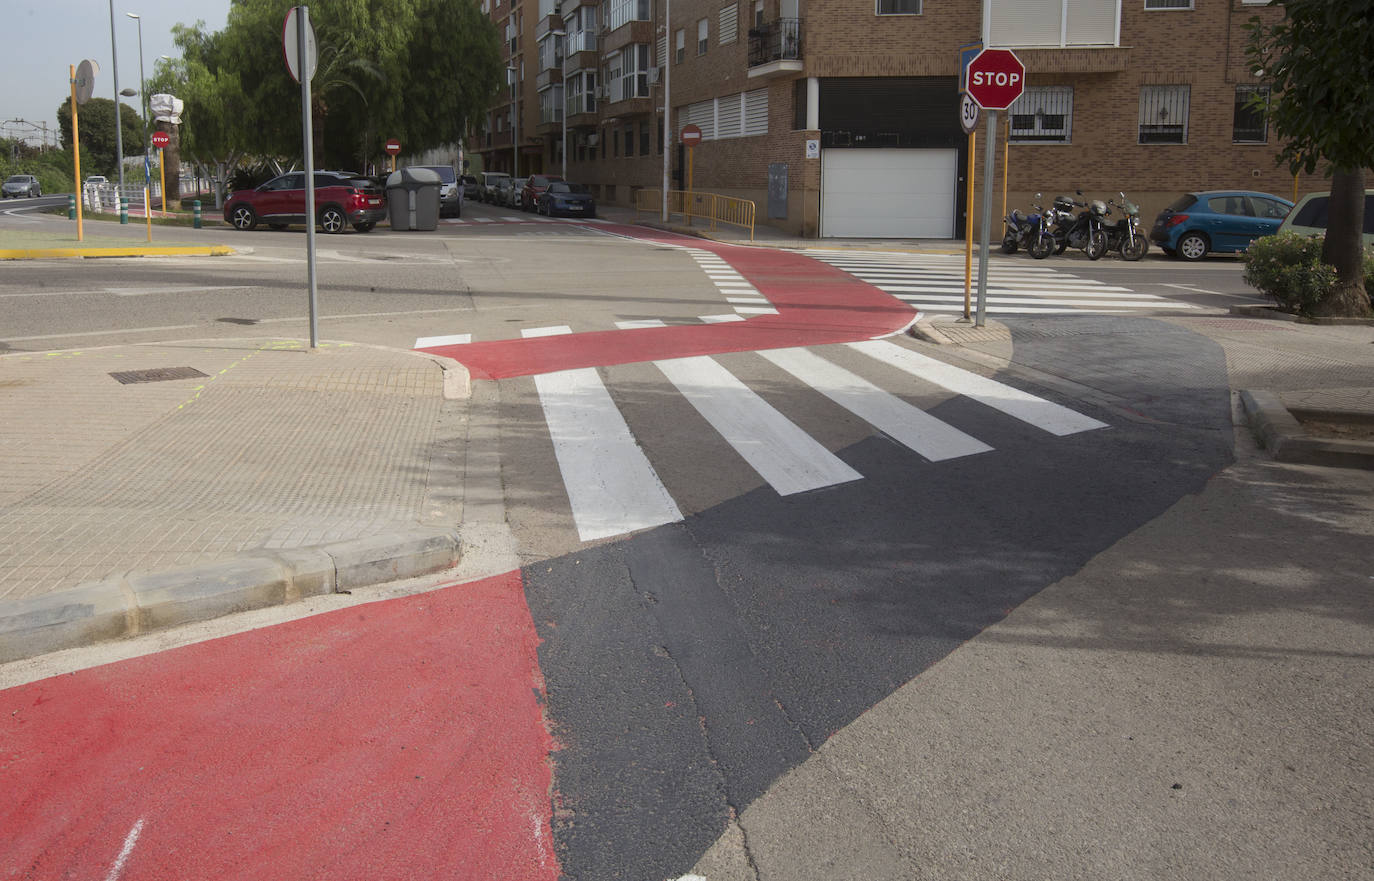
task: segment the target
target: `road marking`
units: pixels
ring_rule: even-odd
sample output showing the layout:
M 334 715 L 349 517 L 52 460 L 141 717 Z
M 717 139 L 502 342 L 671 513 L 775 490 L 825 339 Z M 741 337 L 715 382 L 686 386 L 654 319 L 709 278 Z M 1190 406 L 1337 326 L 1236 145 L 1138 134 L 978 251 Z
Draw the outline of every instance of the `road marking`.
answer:
M 534 338 L 570 334 L 572 333 L 571 328 L 567 326 L 547 326 L 549 327 L 524 328 L 521 332 L 523 337 L 530 338 Z
M 774 315 L 779 314 L 778 310 L 770 306 L 759 307 L 755 306 L 736 306 L 736 312 L 743 315 L 759 314 L 762 315 Z
M 765 298 L 757 297 L 726 296 L 726 301 L 732 304 L 767 304 L 770 302 Z
M 614 322 L 618 329 L 635 329 L 667 326 L 663 320 L 659 319 L 640 319 L 638 320 L 626 320 Z
M 936 418 L 857 375 L 803 348 L 760 351 L 760 355 L 860 418 L 930 461 L 938 461 L 991 451 L 992 447 Z
M 653 362 L 678 390 L 756 472 L 782 496 L 861 479 L 861 475 L 788 419 L 710 357 L 697 356 Z
M 467 344 L 471 342 L 471 334 L 464 333 L 441 336 L 421 337 L 416 339 L 414 348 L 418 349 L 433 346 Z
M 127 859 L 131 854 L 144 826 L 144 819 L 140 818 L 134 825 L 126 837 L 123 847 L 106 877 L 106 881 L 115 881 L 122 872 Z
M 970 398 L 1058 436 L 1107 427 L 1105 423 L 1001 383 L 923 355 L 886 341 L 866 341 L 846 344 L 851 348 L 891 365 L 918 378 Z
M 719 315 L 710 315 L 698 316 L 700 320 L 706 323 L 721 323 L 746 320 L 743 316 L 736 314 L 721 314 Z
M 225 285 L 223 286 L 180 286 L 156 288 L 119 288 L 109 287 L 102 289 L 108 293 L 123 297 L 179 293 L 192 293 L 231 290 L 253 289 L 258 285 Z
M 579 368 L 533 376 L 580 538 L 584 542 L 618 535 L 682 520 L 683 516 L 638 445 L 595 368 Z M 527 336 L 548 336 L 571 331 L 567 328 L 533 328 L 522 331 Z

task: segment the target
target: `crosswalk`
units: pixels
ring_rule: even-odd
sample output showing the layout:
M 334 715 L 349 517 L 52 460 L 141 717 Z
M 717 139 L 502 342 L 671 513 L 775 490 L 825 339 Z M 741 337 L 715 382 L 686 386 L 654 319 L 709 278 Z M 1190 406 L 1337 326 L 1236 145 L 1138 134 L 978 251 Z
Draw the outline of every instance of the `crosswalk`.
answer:
M 467 226 L 478 225 L 525 224 L 537 223 L 542 224 L 605 224 L 613 222 L 603 218 L 568 217 L 547 217 L 536 214 L 520 214 L 518 215 L 498 215 L 494 216 L 478 215 L 456 218 L 442 218 L 441 223 L 445 225 Z
M 1040 315 L 1090 312 L 1102 314 L 1164 309 L 1191 310 L 1197 306 L 1074 275 L 1065 271 L 1020 260 L 997 260 L 989 265 L 987 293 L 987 313 L 993 315 Z M 853 252 L 811 249 L 807 253 L 883 290 L 925 312 L 963 314 L 964 304 L 965 259 L 962 255 Z M 972 290 L 977 291 L 977 266 L 975 262 Z
M 1107 427 L 1106 423 L 1006 384 L 931 358 L 889 340 L 870 340 L 821 349 L 791 348 L 751 353 L 779 368 L 801 387 L 810 388 L 929 463 L 936 463 L 992 452 L 993 445 L 935 417 L 859 373 L 895 375 L 900 392 L 908 397 L 938 388 L 961 395 L 1057 438 Z M 683 520 L 683 513 L 660 477 L 596 368 L 578 368 L 533 376 L 535 386 L 580 541 L 588 542 Z M 869 478 L 857 471 L 728 369 L 720 356 L 693 356 L 652 362 L 659 374 L 778 496 L 788 496 Z M 567 327 L 525 328 L 527 338 L 570 333 Z

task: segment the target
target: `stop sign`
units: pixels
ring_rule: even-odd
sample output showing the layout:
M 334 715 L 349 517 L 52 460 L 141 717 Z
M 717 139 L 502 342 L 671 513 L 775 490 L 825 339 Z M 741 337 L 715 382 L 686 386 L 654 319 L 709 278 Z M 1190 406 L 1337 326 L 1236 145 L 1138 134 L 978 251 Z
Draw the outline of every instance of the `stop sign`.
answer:
M 154 131 L 151 135 L 151 145 L 158 148 L 166 148 L 170 143 L 170 138 L 167 132 L 163 131 Z
M 386 141 L 384 149 L 387 154 L 394 156 L 400 153 L 401 147 L 399 140 L 393 138 Z
M 1025 67 L 1012 51 L 1005 49 L 984 49 L 969 63 L 967 91 L 982 108 L 992 110 L 1006 109 L 1021 95 L 1024 87 Z

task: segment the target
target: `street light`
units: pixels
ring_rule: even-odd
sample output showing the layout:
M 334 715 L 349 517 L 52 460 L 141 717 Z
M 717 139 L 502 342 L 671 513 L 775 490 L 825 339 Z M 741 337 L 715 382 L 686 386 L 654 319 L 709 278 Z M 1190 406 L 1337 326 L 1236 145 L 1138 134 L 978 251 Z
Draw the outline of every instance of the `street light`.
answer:
M 113 0 L 109 1 L 112 53 L 112 62 L 113 82 L 115 94 L 116 136 L 118 174 L 120 193 L 120 197 L 123 198 L 124 176 L 122 141 L 122 128 L 120 112 L 120 92 L 118 82 L 117 52 Z
M 149 108 L 147 95 L 146 80 L 144 73 L 141 33 L 141 17 L 134 13 L 126 13 L 127 17 L 135 20 L 138 24 L 138 30 L 140 73 L 140 89 L 143 112 L 143 140 L 145 164 L 145 182 L 146 182 L 148 163 L 148 122 Z
M 512 87 L 513 148 L 513 168 L 512 181 L 518 178 L 519 122 L 518 84 L 516 78 L 517 68 L 513 66 L 507 66 L 508 80 Z
M 567 62 L 568 52 L 565 44 L 562 78 L 562 110 L 561 114 L 562 122 L 562 139 L 561 143 L 562 163 L 562 178 L 567 181 L 568 142 L 567 133 L 567 84 L 568 80 L 567 71 Z M 566 39 L 567 35 L 565 31 L 555 30 L 550 32 L 550 36 Z

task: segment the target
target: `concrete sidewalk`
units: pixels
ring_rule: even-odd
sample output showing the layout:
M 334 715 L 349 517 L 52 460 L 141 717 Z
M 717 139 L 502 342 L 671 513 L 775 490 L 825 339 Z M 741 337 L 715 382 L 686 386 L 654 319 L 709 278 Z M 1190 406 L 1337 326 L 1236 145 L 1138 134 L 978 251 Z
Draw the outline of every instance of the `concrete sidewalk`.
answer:
M 0 662 L 358 585 L 395 580 L 455 565 L 459 557 L 467 374 L 460 365 L 434 356 L 344 343 L 325 343 L 313 351 L 304 342 L 282 339 L 244 339 L 127 346 L 0 357 Z

